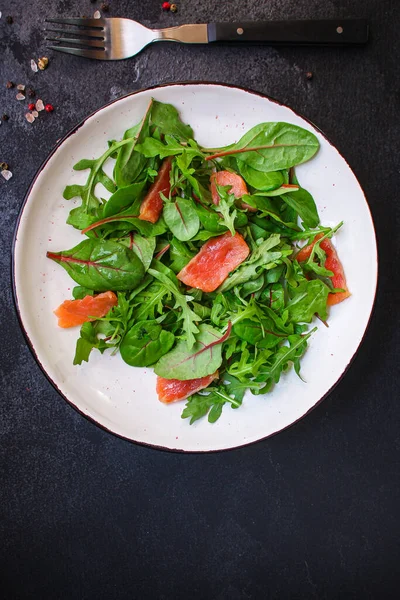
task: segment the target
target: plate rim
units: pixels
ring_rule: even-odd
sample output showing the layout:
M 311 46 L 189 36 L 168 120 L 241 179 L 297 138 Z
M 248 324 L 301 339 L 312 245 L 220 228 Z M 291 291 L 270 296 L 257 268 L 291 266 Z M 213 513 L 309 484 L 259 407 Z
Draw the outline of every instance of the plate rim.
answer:
M 183 80 L 185 81 L 169 82 L 141 88 L 114 99 L 94 110 L 80 121 L 59 139 L 36 171 L 28 187 L 19 210 L 13 233 L 11 252 L 11 281 L 12 297 L 20 328 L 30 351 L 40 369 L 52 386 L 67 403 L 72 408 L 89 422 L 110 434 L 129 443 L 166 452 L 189 454 L 205 454 L 225 452 L 243 448 L 262 442 L 292 427 L 305 418 L 321 403 L 326 399 L 343 379 L 356 357 L 364 341 L 370 326 L 376 305 L 379 274 L 379 254 L 375 224 L 370 206 L 362 186 L 356 174 L 346 159 L 336 146 L 320 128 L 308 118 L 290 106 L 269 95 L 247 87 L 216 81 L 197 81 Z M 192 86 L 217 86 L 237 90 L 255 95 L 268 100 L 291 111 L 295 116 L 299 117 L 316 129 L 325 140 L 340 156 L 350 170 L 356 181 L 364 198 L 366 206 L 369 212 L 375 243 L 375 249 L 376 275 L 374 283 L 374 293 L 371 308 L 365 329 L 358 345 L 347 364 L 335 382 L 317 402 L 302 415 L 291 423 L 261 438 L 241 444 L 218 449 L 194 450 L 179 449 L 136 440 L 116 432 L 99 422 L 93 417 L 85 413 L 61 391 L 57 384 L 50 376 L 41 362 L 36 352 L 33 344 L 25 328 L 18 302 L 15 268 L 17 236 L 22 216 L 32 190 L 37 180 L 49 161 L 66 140 L 76 133 L 89 119 L 104 109 L 120 101 L 147 91 L 171 87 Z

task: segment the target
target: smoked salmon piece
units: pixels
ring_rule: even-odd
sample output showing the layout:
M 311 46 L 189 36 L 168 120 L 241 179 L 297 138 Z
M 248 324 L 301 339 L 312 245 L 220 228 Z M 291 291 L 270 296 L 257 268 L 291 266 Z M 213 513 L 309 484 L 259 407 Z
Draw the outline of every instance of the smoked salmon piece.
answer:
M 326 239 L 321 242 L 320 246 L 326 255 L 325 268 L 333 272 L 333 276 L 330 278 L 334 287 L 344 289 L 344 292 L 332 293 L 328 294 L 327 304 L 330 306 L 340 303 L 351 295 L 348 289 L 343 267 L 341 263 L 335 248 L 330 239 Z M 318 234 L 312 243 L 302 248 L 298 253 L 296 257 L 297 261 L 300 262 L 306 261 L 310 256 L 314 245 L 324 234 Z
M 220 198 L 217 189 L 217 184 L 221 186 L 231 186 L 229 192 L 234 194 L 235 198 L 239 198 L 248 193 L 248 190 L 245 182 L 242 177 L 234 173 L 227 171 L 218 171 L 220 172 L 213 173 L 210 178 L 212 199 L 215 205 L 219 205 Z M 255 213 L 257 209 L 245 203 L 242 203 L 242 208 L 246 208 Z
M 156 390 L 159 400 L 164 403 L 170 403 L 185 399 L 191 395 L 209 386 L 211 382 L 218 378 L 218 370 L 213 374 L 205 377 L 183 381 L 175 379 L 166 379 L 161 377 L 157 377 Z
M 161 191 L 167 198 L 170 193 L 170 174 L 172 162 L 172 158 L 170 157 L 164 160 L 154 182 L 150 187 L 146 195 L 141 204 L 140 211 L 138 218 L 152 223 L 156 223 L 160 217 L 163 209 L 163 201 L 160 195 Z
M 73 327 L 106 315 L 110 309 L 118 304 L 118 299 L 114 292 L 109 291 L 93 296 L 88 295 L 82 299 L 70 300 L 66 300 L 53 312 L 58 318 L 58 325 L 63 328 Z
M 193 257 L 187 265 L 178 273 L 177 278 L 189 287 L 193 287 L 201 290 L 205 292 L 211 292 L 217 289 L 227 277 L 229 273 L 238 267 L 247 257 L 250 251 L 248 246 L 242 236 L 237 231 L 233 237 L 229 231 L 221 236 L 216 237 L 209 240 L 203 245 L 199 253 Z

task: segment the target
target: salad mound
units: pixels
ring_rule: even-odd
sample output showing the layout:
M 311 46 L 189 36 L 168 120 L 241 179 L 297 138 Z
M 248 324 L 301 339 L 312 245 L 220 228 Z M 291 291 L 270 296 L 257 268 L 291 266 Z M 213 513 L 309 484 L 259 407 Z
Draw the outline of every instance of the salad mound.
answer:
M 110 140 L 108 149 L 97 159 L 82 159 L 73 168 L 90 172 L 85 185 L 68 185 L 64 191 L 64 199 L 80 198 L 82 202 L 71 210 L 66 223 L 81 231 L 85 239 L 72 249 L 46 254 L 62 266 L 74 280 L 73 300 L 68 299 L 55 311 L 61 327 L 81 326 L 73 364 L 88 361 L 92 350 L 117 352 L 130 367 L 153 367 L 157 377 L 156 393 L 164 404 L 187 399 L 182 415 L 192 423 L 207 414 L 209 423 L 218 420 L 226 403 L 236 410 L 242 403 L 246 390 L 254 394 L 267 394 L 291 366 L 299 376 L 301 359 L 316 328 L 310 325 L 316 317 L 326 323 L 329 307 L 350 296 L 341 263 L 330 238 L 341 228 L 321 226 L 315 202 L 311 194 L 300 185 L 293 167 L 311 159 L 320 147 L 315 134 L 288 122 L 262 123 L 252 128 L 237 142 L 222 148 L 202 148 L 195 140 L 191 127 L 183 123 L 175 107 L 152 99 L 140 123 L 128 129 L 120 141 Z M 106 174 L 105 162 L 114 159 L 113 176 Z M 108 200 L 98 194 L 102 186 L 108 193 Z

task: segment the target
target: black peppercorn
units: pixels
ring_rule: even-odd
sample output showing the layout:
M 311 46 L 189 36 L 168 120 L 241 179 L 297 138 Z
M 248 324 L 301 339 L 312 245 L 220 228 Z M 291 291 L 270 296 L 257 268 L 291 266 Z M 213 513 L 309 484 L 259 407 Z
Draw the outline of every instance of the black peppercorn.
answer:
M 6 19 L 7 24 L 12 24 L 13 22 L 13 17 L 11 16 L 7 16 Z
M 8 121 L 9 120 L 9 116 L 7 114 L 3 114 L 2 116 L 2 120 L 4 121 Z
M 27 95 L 31 98 L 33 98 L 34 97 L 36 93 L 34 89 L 32 88 L 28 88 L 27 91 Z
M 103 12 L 108 12 L 109 10 L 109 4 L 105 2 L 103 2 L 100 7 Z
M 313 73 L 311 72 L 307 72 L 306 75 L 307 80 L 311 80 L 313 77 Z

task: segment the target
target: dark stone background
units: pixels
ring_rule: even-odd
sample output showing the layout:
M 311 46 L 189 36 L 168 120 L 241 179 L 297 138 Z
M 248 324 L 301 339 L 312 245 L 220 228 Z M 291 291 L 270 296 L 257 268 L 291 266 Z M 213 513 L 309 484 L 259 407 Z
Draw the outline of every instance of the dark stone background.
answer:
M 228 600 L 274 598 L 395 598 L 399 582 L 399 352 L 399 196 L 400 104 L 399 39 L 400 3 L 396 0 L 284 0 L 178 1 L 179 11 L 175 16 L 161 11 L 161 0 L 110 0 L 110 16 L 127 16 L 155 26 L 217 20 L 337 17 L 368 17 L 372 30 L 371 44 L 361 49 L 153 46 L 129 61 L 100 63 L 48 52 L 51 66 L 43 73 L 32 74 L 29 59 L 46 53 L 42 30 L 45 15 L 91 15 L 100 4 L 82 1 L 4 0 L 0 1 L 0 112 L 11 116 L 0 128 L 0 160 L 7 160 L 14 176 L 8 183 L 0 178 L 1 252 L 2 285 L 0 294 L 1 344 L 0 461 L 0 594 L 7 598 L 70 599 L 144 598 Z M 240 450 L 207 455 L 172 454 L 139 447 L 107 434 L 74 412 L 55 392 L 35 363 L 20 332 L 13 305 L 9 271 L 13 229 L 30 180 L 57 140 L 94 109 L 125 93 L 159 83 L 183 80 L 214 80 L 250 87 L 285 102 L 320 126 L 349 161 L 366 192 L 374 216 L 380 247 L 380 284 L 375 312 L 367 337 L 350 371 L 332 394 L 304 420 L 274 438 Z M 7 79 L 32 85 L 43 99 L 54 104 L 56 111 L 30 126 L 25 120 L 23 107 L 5 87 Z M 5 23 L 7 14 L 15 17 L 12 26 Z M 313 71 L 313 81 L 306 81 L 305 72 Z

